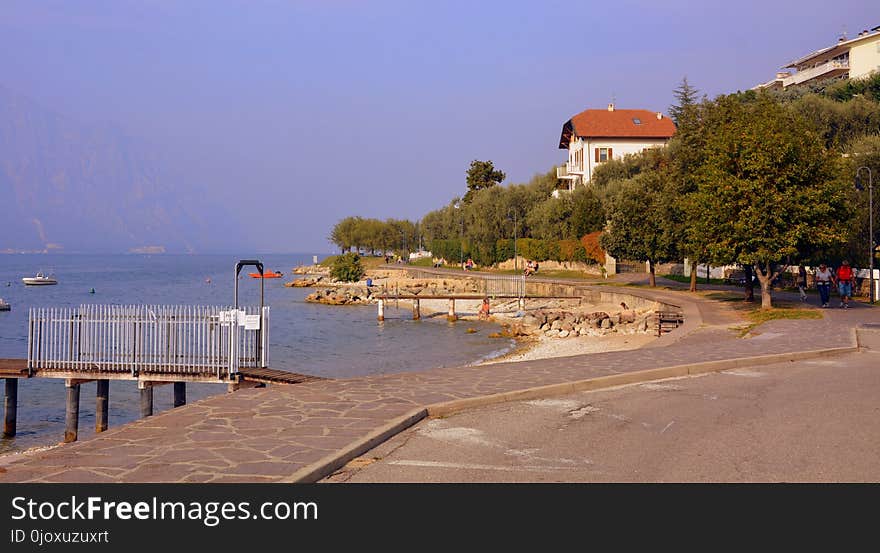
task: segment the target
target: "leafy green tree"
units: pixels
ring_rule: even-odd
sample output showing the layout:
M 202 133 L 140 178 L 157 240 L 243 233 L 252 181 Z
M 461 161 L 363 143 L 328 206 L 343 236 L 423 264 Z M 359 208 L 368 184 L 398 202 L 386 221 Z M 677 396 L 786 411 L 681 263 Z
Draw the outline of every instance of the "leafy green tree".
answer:
M 703 132 L 705 159 L 696 172 L 697 190 L 690 195 L 690 204 L 696 212 L 692 221 L 694 233 L 711 238 L 707 248 L 712 262 L 733 262 L 752 265 L 760 283 L 763 309 L 772 307 L 770 283 L 785 268 L 779 263 L 789 257 L 797 258 L 805 251 L 838 243 L 842 240 L 839 226 L 850 218 L 846 188 L 840 177 L 840 158 L 825 150 L 821 140 L 806 120 L 762 93 L 753 102 L 730 96 L 718 98 L 707 112 Z
M 341 255 L 334 259 L 332 265 L 330 273 L 332 277 L 340 281 L 347 282 L 355 282 L 363 278 L 365 271 L 360 260 L 360 256 L 352 251 Z
M 674 260 L 677 254 L 674 230 L 666 217 L 669 199 L 664 192 L 667 174 L 660 170 L 653 170 L 639 174 L 624 183 L 619 194 L 615 197 L 608 207 L 609 220 L 605 231 L 600 237 L 600 245 L 614 257 L 649 262 L 649 284 L 656 287 L 655 264 Z
M 466 174 L 467 192 L 463 198 L 464 203 L 470 203 L 473 198 L 474 193 L 481 190 L 493 187 L 502 182 L 506 177 L 505 173 L 499 170 L 496 170 L 492 161 L 487 161 L 473 160 L 470 165 Z

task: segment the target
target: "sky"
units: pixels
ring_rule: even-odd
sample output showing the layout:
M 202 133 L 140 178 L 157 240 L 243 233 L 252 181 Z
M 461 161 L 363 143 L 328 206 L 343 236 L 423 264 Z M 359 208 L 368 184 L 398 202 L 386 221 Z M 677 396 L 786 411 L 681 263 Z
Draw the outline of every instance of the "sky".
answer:
M 193 174 L 209 183 L 217 198 L 254 229 L 253 248 L 259 252 L 332 252 L 327 237 L 334 223 L 346 216 L 417 219 L 465 192 L 465 171 L 472 159 L 489 160 L 508 175 L 505 183 L 522 183 L 566 160 L 558 145 L 561 127 L 574 113 L 615 103 L 618 107 L 666 112 L 683 77 L 708 97 L 750 88 L 771 78 L 787 62 L 880 23 L 880 5 L 875 1 L 721 1 L 504 1 L 219 0 L 182 2 L 167 0 L 0 0 L 0 83 L 50 109 L 83 122 L 111 125 L 169 152 Z

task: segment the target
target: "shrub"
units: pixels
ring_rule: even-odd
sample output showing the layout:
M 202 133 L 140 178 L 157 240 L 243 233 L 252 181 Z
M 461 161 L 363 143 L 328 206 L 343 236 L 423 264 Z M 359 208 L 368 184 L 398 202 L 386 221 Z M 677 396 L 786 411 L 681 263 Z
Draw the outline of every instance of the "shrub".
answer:
M 583 246 L 587 258 L 596 263 L 601 264 L 605 264 L 605 252 L 600 245 L 599 240 L 600 235 L 602 234 L 600 230 L 583 236 L 580 241 Z
M 337 257 L 333 262 L 330 273 L 332 277 L 340 281 L 349 282 L 355 282 L 360 280 L 364 276 L 365 272 L 358 254 L 349 252 Z

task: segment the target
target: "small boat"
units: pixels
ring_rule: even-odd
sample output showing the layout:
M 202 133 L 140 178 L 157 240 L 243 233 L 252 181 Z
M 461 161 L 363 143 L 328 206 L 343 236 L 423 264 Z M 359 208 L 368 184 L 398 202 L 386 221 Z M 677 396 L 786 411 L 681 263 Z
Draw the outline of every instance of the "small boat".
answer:
M 0 298 L 0 311 L 10 311 L 12 306 L 8 303 L 2 298 Z
M 266 279 L 270 278 L 281 278 L 283 275 L 283 273 L 279 271 L 265 271 L 261 277 Z M 260 273 L 256 272 L 252 272 L 247 274 L 253 278 L 261 278 Z
M 54 285 L 59 283 L 55 278 L 48 276 L 44 275 L 42 272 L 38 272 L 34 277 L 23 277 L 22 280 L 26 285 Z

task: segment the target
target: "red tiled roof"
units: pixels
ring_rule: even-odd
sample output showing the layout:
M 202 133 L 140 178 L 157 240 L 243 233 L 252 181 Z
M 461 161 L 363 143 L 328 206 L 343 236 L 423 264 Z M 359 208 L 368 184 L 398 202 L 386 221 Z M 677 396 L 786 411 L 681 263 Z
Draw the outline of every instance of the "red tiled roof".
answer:
M 580 137 L 591 138 L 669 138 L 674 135 L 676 128 L 671 119 L 665 115 L 659 120 L 655 111 L 632 109 L 616 109 L 612 112 L 605 109 L 591 109 L 581 112 L 573 117 L 564 125 L 560 142 L 560 148 L 568 148 L 568 142 L 572 135 Z M 635 123 L 635 119 L 639 120 L 640 124 Z

